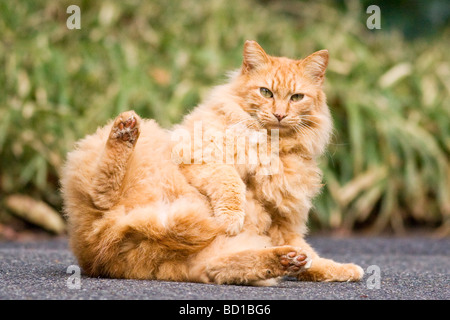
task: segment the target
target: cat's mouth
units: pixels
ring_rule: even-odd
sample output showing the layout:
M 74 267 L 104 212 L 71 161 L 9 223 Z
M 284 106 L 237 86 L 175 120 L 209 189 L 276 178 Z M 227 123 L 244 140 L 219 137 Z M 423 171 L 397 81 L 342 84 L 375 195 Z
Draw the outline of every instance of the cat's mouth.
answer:
M 280 131 L 287 131 L 292 130 L 292 127 L 287 123 L 285 123 L 281 121 L 282 122 L 270 122 L 264 123 L 264 127 L 265 127 L 272 130 L 274 129 L 278 129 Z
M 292 125 L 291 121 L 288 119 L 283 119 L 280 121 L 271 119 L 267 119 L 267 117 L 260 117 L 258 114 L 254 113 L 250 113 L 251 118 L 260 129 L 275 130 L 275 129 L 281 131 L 279 132 L 287 133 L 287 132 L 295 130 L 295 129 Z M 248 127 L 248 122 L 247 125 Z

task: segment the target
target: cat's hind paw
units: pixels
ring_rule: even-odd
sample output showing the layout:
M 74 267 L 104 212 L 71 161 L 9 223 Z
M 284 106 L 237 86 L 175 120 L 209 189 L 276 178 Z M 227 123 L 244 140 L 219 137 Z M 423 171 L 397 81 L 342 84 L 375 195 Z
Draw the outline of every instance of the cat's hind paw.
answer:
M 283 270 L 289 275 L 295 274 L 307 268 L 309 263 L 310 259 L 306 254 L 301 252 L 302 251 L 298 249 L 294 250 L 288 252 L 288 253 L 284 254 L 279 257 L 279 261 Z
M 134 146 L 139 136 L 140 130 L 140 124 L 141 120 L 139 116 L 133 111 L 127 111 L 120 114 L 115 120 L 111 130 L 110 138 L 117 141 L 122 141 L 126 142 L 129 146 Z

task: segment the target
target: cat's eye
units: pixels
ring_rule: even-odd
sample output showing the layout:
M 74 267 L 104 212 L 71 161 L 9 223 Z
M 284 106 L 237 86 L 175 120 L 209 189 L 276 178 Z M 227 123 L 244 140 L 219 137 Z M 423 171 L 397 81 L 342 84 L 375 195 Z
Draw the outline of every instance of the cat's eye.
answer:
M 273 93 L 268 89 L 263 87 L 261 89 L 260 87 L 260 92 L 263 97 L 267 98 L 271 98 L 273 97 Z
M 295 94 L 291 96 L 291 101 L 295 101 L 294 102 L 302 100 L 304 96 L 304 94 Z

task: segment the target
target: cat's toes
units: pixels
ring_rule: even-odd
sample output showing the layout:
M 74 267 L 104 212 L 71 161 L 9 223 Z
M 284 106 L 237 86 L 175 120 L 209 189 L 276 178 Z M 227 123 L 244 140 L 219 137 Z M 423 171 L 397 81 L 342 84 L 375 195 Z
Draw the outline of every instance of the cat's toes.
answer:
M 292 275 L 297 273 L 307 268 L 310 262 L 310 258 L 298 248 L 290 248 L 287 253 L 283 254 L 279 256 L 279 263 L 281 264 L 281 268 L 288 274 Z
M 140 131 L 139 127 L 141 119 L 134 111 L 127 111 L 120 114 L 115 120 L 112 128 L 110 137 L 113 139 L 126 142 L 133 147 L 139 136 Z
M 326 281 L 350 282 L 359 281 L 361 280 L 364 274 L 364 270 L 359 266 L 355 264 L 351 263 L 346 263 L 348 264 L 336 264 L 336 265 L 332 273 L 331 272 L 331 277 L 325 280 Z
M 349 263 L 351 264 L 344 264 L 343 267 L 345 268 L 347 276 L 345 280 L 346 281 L 360 281 L 364 275 L 364 270 L 359 266 L 355 264 Z

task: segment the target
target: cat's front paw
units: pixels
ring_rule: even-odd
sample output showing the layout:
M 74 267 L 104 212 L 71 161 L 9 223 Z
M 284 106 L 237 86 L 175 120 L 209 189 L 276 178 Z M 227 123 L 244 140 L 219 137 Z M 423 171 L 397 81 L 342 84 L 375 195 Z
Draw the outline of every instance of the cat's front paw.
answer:
M 226 234 L 232 236 L 236 235 L 241 232 L 242 229 L 244 224 L 245 214 L 244 212 L 240 211 L 235 211 L 231 212 L 223 212 L 217 215 L 216 218 L 218 219 L 219 223 L 223 225 Z
M 329 282 L 332 281 L 339 282 L 360 281 L 364 274 L 364 270 L 359 266 L 355 264 L 351 263 L 346 264 L 338 263 L 328 259 L 317 258 L 315 261 L 312 261 L 312 264 L 308 270 L 306 270 L 298 275 L 298 280 L 309 281 L 325 281 Z

